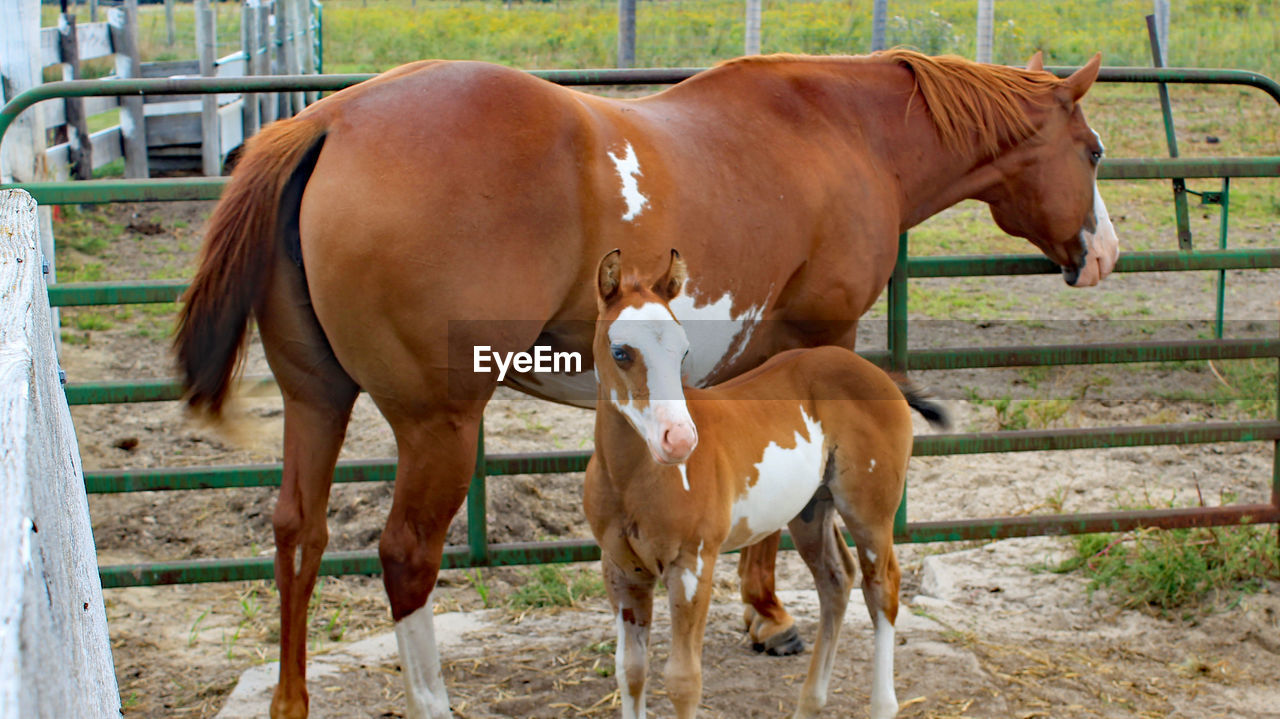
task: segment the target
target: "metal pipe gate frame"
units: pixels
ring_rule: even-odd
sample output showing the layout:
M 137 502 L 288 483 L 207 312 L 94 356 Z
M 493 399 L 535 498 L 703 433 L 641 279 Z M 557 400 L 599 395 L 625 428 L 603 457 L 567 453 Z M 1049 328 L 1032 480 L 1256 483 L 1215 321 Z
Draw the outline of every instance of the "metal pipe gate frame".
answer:
M 1176 528 L 1248 524 L 1280 524 L 1280 381 L 1277 377 L 1277 418 L 1257 421 L 930 435 L 916 439 L 915 456 L 1228 442 L 1271 441 L 1274 451 L 1271 502 L 1196 508 L 907 522 L 905 496 L 895 525 L 895 541 L 920 543 L 1131 530 L 1145 527 Z M 905 233 L 888 293 L 889 351 L 861 353 L 882 366 L 918 370 L 1273 357 L 1280 368 L 1280 338 L 965 348 L 907 351 L 907 278 L 1048 274 L 1059 271 L 1049 260 L 1037 255 L 908 257 Z M 489 544 L 486 531 L 485 480 L 494 475 L 582 472 L 591 453 L 577 451 L 486 455 L 482 432 L 468 498 L 468 545 L 445 547 L 443 569 L 597 560 L 600 549 L 590 540 Z M 0 139 L 19 113 L 40 100 L 93 95 L 113 95 L 338 90 L 374 76 L 370 75 L 294 76 L 50 82 L 19 95 L 0 109 Z M 184 178 L 151 180 L 108 180 L 0 185 L 27 190 L 42 204 L 82 204 L 137 201 L 215 200 L 227 178 Z M 280 486 L 281 464 L 85 472 L 89 493 Z M 100 567 L 103 588 L 273 578 L 272 558 L 213 559 Z M 1103 160 L 1099 179 L 1224 178 L 1221 227 L 1226 228 L 1226 181 L 1231 177 L 1280 177 L 1280 157 Z M 1280 249 L 1132 252 L 1120 258 L 1115 272 L 1146 272 L 1280 268 Z M 176 302 L 186 285 L 180 281 L 55 284 L 48 289 L 52 306 Z M 1260 74 L 1239 70 L 1110 67 L 1100 70 L 1101 82 L 1231 84 L 1259 88 L 1280 104 L 1280 84 Z M 65 389 L 70 405 L 180 400 L 181 388 L 172 381 L 69 383 Z M 671 84 L 695 75 L 701 68 L 536 71 L 532 73 L 558 84 L 581 86 Z M 326 552 L 320 566 L 321 575 L 378 574 L 381 570 L 376 551 Z M 394 480 L 395 460 L 341 461 L 335 471 L 335 483 Z M 1056 67 L 1047 69 L 1063 78 L 1077 68 Z M 271 377 L 248 378 L 270 385 Z

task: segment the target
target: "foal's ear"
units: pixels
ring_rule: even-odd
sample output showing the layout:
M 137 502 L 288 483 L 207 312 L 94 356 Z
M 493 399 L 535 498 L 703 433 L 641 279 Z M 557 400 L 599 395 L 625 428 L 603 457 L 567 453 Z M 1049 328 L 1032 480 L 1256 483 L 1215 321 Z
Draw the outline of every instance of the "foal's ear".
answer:
M 614 249 L 603 257 L 598 265 L 597 276 L 597 284 L 598 298 L 601 303 L 607 303 L 617 294 L 620 282 L 621 253 L 619 249 Z
M 1044 70 L 1043 61 L 1043 51 L 1036 51 L 1034 55 L 1027 61 L 1027 70 L 1037 72 Z
M 678 296 L 687 278 L 687 269 L 685 263 L 676 250 L 672 248 L 669 266 L 664 276 L 653 285 L 653 291 L 668 302 Z
M 1078 101 L 1090 88 L 1098 76 L 1101 63 L 1101 52 L 1098 52 L 1086 65 L 1082 67 L 1065 80 L 1065 85 L 1070 90 L 1072 101 Z

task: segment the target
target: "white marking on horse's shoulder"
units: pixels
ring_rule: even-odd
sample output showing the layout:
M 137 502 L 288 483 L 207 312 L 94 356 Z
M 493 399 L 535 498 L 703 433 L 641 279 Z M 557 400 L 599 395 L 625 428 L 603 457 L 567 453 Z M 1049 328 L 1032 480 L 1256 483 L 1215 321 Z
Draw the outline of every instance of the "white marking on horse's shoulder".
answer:
M 629 222 L 634 220 L 643 210 L 648 203 L 648 198 L 640 192 L 637 179 L 643 174 L 639 166 L 638 158 L 631 144 L 627 142 L 623 153 L 618 155 L 611 152 L 607 153 L 613 163 L 621 181 L 621 193 L 628 210 L 622 215 L 622 219 Z

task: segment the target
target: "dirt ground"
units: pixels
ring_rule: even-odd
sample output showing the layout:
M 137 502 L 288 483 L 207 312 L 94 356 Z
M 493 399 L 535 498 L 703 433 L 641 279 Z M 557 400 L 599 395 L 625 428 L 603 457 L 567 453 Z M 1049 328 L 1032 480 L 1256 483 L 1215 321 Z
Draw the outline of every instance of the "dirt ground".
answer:
M 896 671 L 902 717 L 1280 717 L 1280 583 L 1187 617 L 1163 618 L 1116 608 L 1103 591 L 1089 595 L 1084 578 L 1041 571 L 1067 555 L 1070 540 L 1045 538 L 982 543 L 898 547 L 904 573 Z M 1273 449 L 1264 443 L 913 459 L 907 499 L 912 520 L 1106 510 L 1124 506 L 1269 501 Z M 603 598 L 586 598 L 571 609 L 509 610 L 504 599 L 529 579 L 529 569 L 444 572 L 436 611 L 467 612 L 464 631 L 444 647 L 446 676 L 455 710 L 460 717 L 563 717 L 615 715 L 611 620 Z M 245 669 L 269 663 L 276 657 L 278 599 L 269 581 L 106 590 L 107 611 L 125 715 L 132 717 L 215 716 Z M 1200 364 L 1168 368 L 1140 366 L 918 373 L 945 400 L 959 431 L 995 430 L 1010 420 L 993 399 L 1034 400 L 1024 408 L 1050 427 L 1222 421 L 1242 416 L 1231 406 L 1206 401 L 1225 380 Z M 998 314 L 912 325 L 913 344 L 943 346 L 1124 339 L 1131 336 L 1197 337 L 1210 313 L 1209 274 L 1112 276 L 1101 289 L 1074 292 L 1050 276 L 1002 280 L 1001 291 L 1018 300 Z M 92 496 L 90 506 L 101 563 L 272 555 L 270 488 Z M 282 419 L 279 398 L 246 396 L 234 440 L 186 422 L 177 403 L 72 408 L 86 469 L 278 462 Z M 775 717 L 790 713 L 809 655 L 778 659 L 753 654 L 741 632 L 733 557 L 722 558 L 704 658 L 706 716 Z M 165 343 L 171 308 L 64 311 L 63 364 L 71 381 L 171 376 Z M 99 263 L 108 268 L 102 279 L 185 276 L 208 205 L 192 204 L 116 205 L 96 211 L 120 232 L 101 254 L 59 258 L 60 267 Z M 580 478 L 569 474 L 495 478 L 489 482 L 489 533 L 494 542 L 589 537 L 580 509 Z M 392 627 L 378 578 L 323 578 L 312 608 L 310 649 L 318 662 L 386 634 Z M 503 390 L 485 413 L 487 447 L 493 452 L 588 448 L 592 413 L 540 402 Z M 340 662 L 310 683 L 315 716 L 396 717 L 405 711 L 394 654 Z M 390 484 L 336 485 L 330 503 L 330 550 L 375 549 L 391 496 Z M 828 716 L 865 716 L 870 673 L 870 626 L 856 592 L 845 627 Z M 1277 333 L 1277 273 L 1232 273 L 1228 291 L 1232 337 Z M 359 400 L 343 458 L 393 457 L 393 437 L 366 398 Z M 784 553 L 778 583 L 810 639 L 816 614 L 809 577 L 796 556 Z M 660 678 L 668 636 L 660 623 L 651 651 L 651 711 L 669 716 Z M 1252 231 L 1233 229 L 1233 246 L 1273 245 L 1269 224 Z M 883 322 L 868 320 L 862 349 L 884 347 Z M 267 372 L 256 344 L 245 375 Z M 451 527 L 450 543 L 465 542 L 465 517 Z M 108 327 L 78 319 L 92 312 L 110 316 Z M 1136 229 L 1114 210 L 1121 233 Z

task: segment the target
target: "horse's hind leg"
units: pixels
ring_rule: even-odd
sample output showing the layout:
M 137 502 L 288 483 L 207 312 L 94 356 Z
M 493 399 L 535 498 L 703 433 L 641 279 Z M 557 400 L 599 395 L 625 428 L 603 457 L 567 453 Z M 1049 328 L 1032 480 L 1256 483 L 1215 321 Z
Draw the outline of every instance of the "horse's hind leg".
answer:
M 805 646 L 795 627 L 794 620 L 784 608 L 775 593 L 775 575 L 776 557 L 780 544 L 781 532 L 776 532 L 757 543 L 743 548 L 740 556 L 738 569 L 742 600 L 746 606 L 744 613 L 744 621 L 755 650 L 778 656 L 800 653 Z
M 284 460 L 283 481 L 273 517 L 276 547 L 275 576 L 281 599 L 280 674 L 270 709 L 272 719 L 291 719 L 308 715 L 308 697 L 305 686 L 307 610 L 328 536 L 326 513 L 332 477 L 358 388 L 334 358 L 308 304 L 295 298 L 306 296 L 299 277 L 279 273 L 271 296 L 258 311 L 259 326 L 267 356 L 284 398 Z
M 812 573 L 819 596 L 820 606 L 819 628 L 808 672 L 794 717 L 801 719 L 816 717 L 826 703 L 828 688 L 834 665 L 839 634 L 846 610 L 855 570 L 853 559 L 834 521 L 833 505 L 830 496 L 811 500 L 809 507 L 789 525 L 796 547 Z
M 384 583 L 390 602 L 406 687 L 409 719 L 435 719 L 451 716 L 438 650 L 435 643 L 431 595 L 441 565 L 443 548 L 450 521 L 464 500 L 475 463 L 479 426 L 485 400 L 436 404 L 427 415 L 401 416 L 393 410 L 392 403 L 378 402 L 392 424 L 398 444 L 399 454 L 393 503 L 379 547 Z

